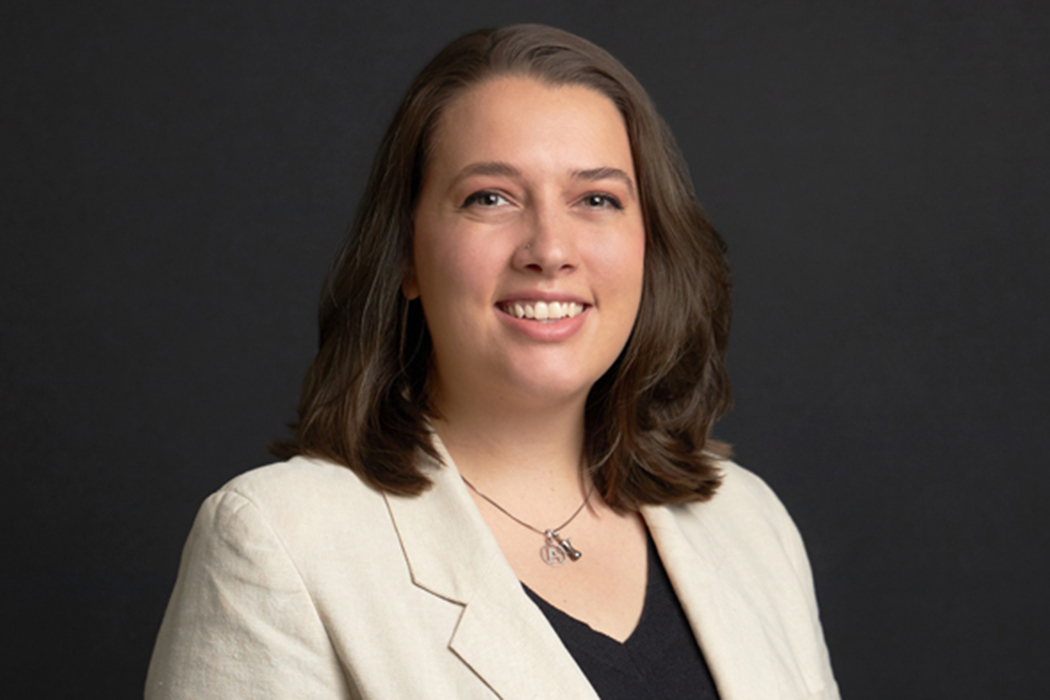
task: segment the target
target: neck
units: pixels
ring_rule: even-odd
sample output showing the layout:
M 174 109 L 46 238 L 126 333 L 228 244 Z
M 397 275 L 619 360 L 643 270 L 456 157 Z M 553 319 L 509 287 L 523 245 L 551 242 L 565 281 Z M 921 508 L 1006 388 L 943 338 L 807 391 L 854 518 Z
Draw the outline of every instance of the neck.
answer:
M 462 474 L 480 489 L 504 492 L 519 489 L 552 489 L 575 497 L 581 489 L 581 469 L 584 433 L 584 413 L 586 395 L 536 409 L 509 402 L 504 407 L 443 395 L 434 397 L 438 415 L 431 422 Z

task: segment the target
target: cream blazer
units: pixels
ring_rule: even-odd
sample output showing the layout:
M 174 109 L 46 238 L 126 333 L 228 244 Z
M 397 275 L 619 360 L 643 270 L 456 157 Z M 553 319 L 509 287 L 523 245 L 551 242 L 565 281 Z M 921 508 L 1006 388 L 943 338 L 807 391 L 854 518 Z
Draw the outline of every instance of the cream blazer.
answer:
M 366 486 L 346 467 L 301 457 L 238 476 L 203 503 L 184 549 L 179 573 L 149 667 L 146 700 L 263 698 L 474 699 L 598 699 L 542 612 L 527 597 L 439 441 L 434 440 L 448 467 L 424 460 L 434 486 L 418 498 L 387 496 Z M 797 529 L 771 490 L 756 475 L 725 461 L 723 485 L 709 503 L 643 509 L 644 519 L 724 700 L 838 699 L 820 624 L 809 566 Z

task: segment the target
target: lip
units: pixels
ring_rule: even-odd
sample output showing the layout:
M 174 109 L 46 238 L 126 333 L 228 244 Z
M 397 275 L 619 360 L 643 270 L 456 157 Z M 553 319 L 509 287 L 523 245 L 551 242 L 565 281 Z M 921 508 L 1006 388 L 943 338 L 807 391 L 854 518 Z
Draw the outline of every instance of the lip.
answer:
M 524 290 L 519 292 L 515 292 L 502 297 L 496 303 L 496 307 L 511 303 L 524 301 L 565 302 L 574 302 L 588 309 L 592 304 L 581 297 L 569 293 L 553 291 L 529 290 Z
M 581 330 L 590 312 L 591 305 L 571 295 L 558 295 L 530 293 L 506 298 L 493 307 L 495 312 L 503 324 L 514 332 L 536 342 L 551 343 L 568 340 Z M 567 302 L 574 301 L 584 306 L 584 310 L 574 317 L 567 317 L 554 321 L 539 322 L 524 318 L 520 319 L 502 310 L 501 305 L 517 301 L 552 301 Z

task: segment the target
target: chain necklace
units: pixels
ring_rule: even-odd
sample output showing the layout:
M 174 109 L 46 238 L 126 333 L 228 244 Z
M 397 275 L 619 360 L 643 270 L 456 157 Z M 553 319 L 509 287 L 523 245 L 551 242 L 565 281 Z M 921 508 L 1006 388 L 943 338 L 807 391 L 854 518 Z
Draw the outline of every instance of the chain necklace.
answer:
M 553 567 L 559 567 L 563 565 L 567 558 L 575 563 L 583 554 L 572 546 L 569 539 L 560 537 L 558 533 L 567 526 L 575 519 L 588 503 L 594 491 L 593 483 L 583 501 L 569 519 L 556 528 L 542 530 L 518 518 L 475 487 L 471 482 L 461 475 L 465 484 L 479 496 L 517 523 L 543 536 L 546 542 L 540 550 L 540 557 L 547 564 Z

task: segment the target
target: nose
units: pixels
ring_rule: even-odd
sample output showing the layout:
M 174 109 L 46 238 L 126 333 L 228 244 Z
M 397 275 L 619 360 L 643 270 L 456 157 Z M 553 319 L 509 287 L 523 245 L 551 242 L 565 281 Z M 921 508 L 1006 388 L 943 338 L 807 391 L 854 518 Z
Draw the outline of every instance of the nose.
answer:
M 556 207 L 538 207 L 533 210 L 528 218 L 525 240 L 516 251 L 515 258 L 516 267 L 547 276 L 555 276 L 575 269 L 578 264 L 576 242 L 573 223 L 568 213 L 558 211 Z

